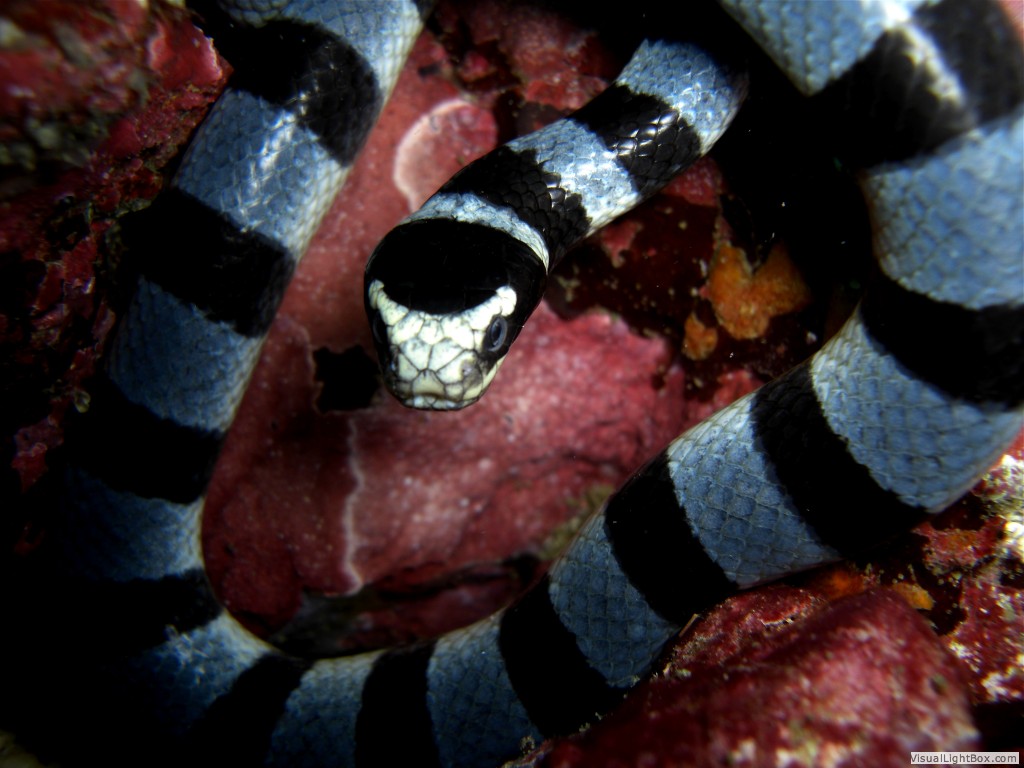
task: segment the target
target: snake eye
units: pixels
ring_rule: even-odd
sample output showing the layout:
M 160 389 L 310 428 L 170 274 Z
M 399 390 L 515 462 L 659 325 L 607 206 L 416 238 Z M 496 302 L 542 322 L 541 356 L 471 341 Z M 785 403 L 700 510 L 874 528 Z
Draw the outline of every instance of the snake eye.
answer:
M 508 332 L 508 324 L 506 318 L 502 316 L 496 316 L 492 321 L 486 332 L 484 340 L 484 351 L 488 353 L 493 353 L 500 349 L 504 343 Z

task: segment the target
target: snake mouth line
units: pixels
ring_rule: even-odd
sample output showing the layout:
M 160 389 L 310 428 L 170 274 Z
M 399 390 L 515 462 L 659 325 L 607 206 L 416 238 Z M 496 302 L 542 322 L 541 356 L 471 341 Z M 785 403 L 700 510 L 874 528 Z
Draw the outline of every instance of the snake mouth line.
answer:
M 395 392 L 395 396 L 403 406 L 413 409 L 439 411 L 458 411 L 476 403 L 480 398 L 457 400 L 438 395 L 406 393 Z
M 397 400 L 407 407 L 415 409 L 442 411 L 454 411 L 463 409 L 476 403 L 488 389 L 501 363 L 500 359 L 488 370 L 480 370 L 478 366 L 472 369 L 472 374 L 454 381 L 443 381 L 436 372 L 426 371 L 412 379 L 397 377 L 395 370 L 384 370 L 384 382 L 386 387 Z
M 412 382 L 385 377 L 385 386 L 397 400 L 404 406 L 412 409 L 442 411 L 454 411 L 463 409 L 477 402 L 482 394 L 483 390 L 472 396 L 455 397 L 445 391 L 444 387 L 435 381 L 432 386 L 428 383 L 422 381 Z

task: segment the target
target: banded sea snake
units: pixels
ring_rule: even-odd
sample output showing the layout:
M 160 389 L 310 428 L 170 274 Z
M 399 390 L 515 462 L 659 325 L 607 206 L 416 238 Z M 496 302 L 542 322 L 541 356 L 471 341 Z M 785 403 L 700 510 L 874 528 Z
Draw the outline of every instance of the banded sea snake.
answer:
M 67 574 L 87 594 L 127 616 L 110 656 L 79 658 L 86 682 L 107 687 L 124 708 L 111 714 L 143 729 L 130 743 L 160 756 L 248 739 L 244 758 L 283 765 L 394 764 L 490 765 L 516 753 L 521 739 L 570 730 L 610 704 L 689 617 L 736 590 L 840 557 L 845 553 L 952 501 L 996 458 L 1020 427 L 1022 392 L 1022 148 L 1024 141 L 1019 39 L 993 4 L 978 2 L 823 4 L 725 3 L 802 89 L 813 94 L 836 80 L 853 92 L 904 56 L 916 62 L 887 113 L 900 140 L 865 173 L 882 274 L 853 320 L 818 356 L 695 428 L 650 462 L 590 522 L 545 579 L 505 613 L 413 649 L 309 663 L 282 655 L 244 631 L 218 606 L 205 581 L 197 538 L 204 485 L 284 286 L 366 133 L 335 132 L 339 102 L 376 113 L 419 26 L 422 9 L 404 4 L 281 1 L 236 5 L 235 22 L 264 28 L 263 39 L 301 40 L 312 54 L 291 71 L 292 82 L 241 77 L 221 99 L 196 137 L 162 205 L 174 218 L 202 222 L 211 248 L 186 257 L 157 248 L 146 259 L 138 291 L 115 339 L 69 468 L 63 558 Z M 711 56 L 657 42 L 640 52 L 609 100 L 631 87 L 642 92 L 644 105 L 664 115 L 664 89 L 683 84 L 677 137 L 706 147 L 726 123 L 706 99 L 730 106 L 739 99 Z M 434 199 L 432 212 L 497 230 L 484 236 L 504 243 L 511 233 L 552 255 L 615 210 L 596 215 L 587 180 L 553 157 L 549 162 L 590 215 L 554 213 L 544 231 L 532 211 L 493 199 L 456 210 L 449 195 Z M 573 648 L 559 659 L 569 680 L 585 680 L 600 700 L 583 712 L 568 705 L 551 682 L 531 673 L 533 647 L 519 642 L 536 626 L 555 627 L 548 641 Z M 650 77 L 658 54 L 699 62 L 700 82 Z M 576 148 L 608 142 L 572 132 L 603 124 L 603 108 L 557 130 L 560 142 Z M 876 513 L 870 522 L 850 516 L 831 499 L 837 486 Z M 978 351 L 969 365 L 947 370 L 942 344 Z M 501 355 L 514 337 L 520 315 L 489 338 Z M 171 446 L 176 463 L 150 463 L 147 445 Z M 486 344 L 496 311 L 488 308 L 472 342 Z M 626 192 L 649 183 L 640 174 L 607 183 Z M 529 161 L 523 141 L 510 155 L 518 174 Z M 716 85 L 697 99 L 696 118 L 685 102 L 709 82 Z M 291 101 L 292 88 L 311 89 L 312 97 Z M 451 190 L 467 198 L 466 174 Z M 389 730 L 395 721 L 407 724 L 400 738 Z M 406 699 L 390 695 L 397 680 Z M 421 352 L 405 354 L 416 369 Z

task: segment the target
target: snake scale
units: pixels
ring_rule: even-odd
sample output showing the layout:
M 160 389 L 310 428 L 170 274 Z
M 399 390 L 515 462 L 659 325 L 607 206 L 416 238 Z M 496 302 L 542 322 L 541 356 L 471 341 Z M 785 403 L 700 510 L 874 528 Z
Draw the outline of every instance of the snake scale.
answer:
M 101 637 L 70 653 L 66 694 L 86 711 L 100 687 L 114 709 L 95 714 L 96 722 L 116 720 L 129 735 L 105 757 L 105 763 L 150 764 L 227 755 L 231 764 L 489 766 L 516 755 L 523 740 L 570 732 L 614 705 L 688 619 L 738 590 L 843 557 L 946 506 L 969 488 L 1019 431 L 1024 393 L 1024 68 L 1019 35 L 996 3 L 979 0 L 865 0 L 843 3 L 723 0 L 725 9 L 808 97 L 839 93 L 864 126 L 862 188 L 870 210 L 879 274 L 851 320 L 817 355 L 689 431 L 652 459 L 593 516 L 546 576 L 508 609 L 469 627 L 413 647 L 314 661 L 290 657 L 248 633 L 217 603 L 204 576 L 199 530 L 205 487 L 284 289 L 381 108 L 429 8 L 407 0 L 227 0 L 202 12 L 222 17 L 240 42 L 224 47 L 238 74 L 198 131 L 169 188 L 154 205 L 152 246 L 141 256 L 139 285 L 113 340 L 89 410 L 71 437 L 59 546 L 62 574 L 88 608 Z M 710 148 L 740 106 L 747 85 L 743 70 L 713 51 L 665 37 L 647 40 L 608 90 L 572 117 L 511 143 L 465 169 L 385 240 L 368 267 L 366 300 L 386 382 L 399 399 L 416 407 L 459 408 L 480 397 L 543 290 L 545 276 L 572 244 L 653 192 Z

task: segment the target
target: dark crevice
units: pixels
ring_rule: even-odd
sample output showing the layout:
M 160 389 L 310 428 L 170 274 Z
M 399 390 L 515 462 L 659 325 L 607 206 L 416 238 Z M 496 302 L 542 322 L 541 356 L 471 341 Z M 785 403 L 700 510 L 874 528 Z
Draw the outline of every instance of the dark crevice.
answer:
M 369 406 L 380 384 L 376 362 L 360 346 L 354 346 L 338 354 L 323 346 L 313 352 L 313 359 L 316 366 L 315 379 L 321 383 L 321 390 L 316 402 L 316 407 L 320 413 L 359 410 Z

